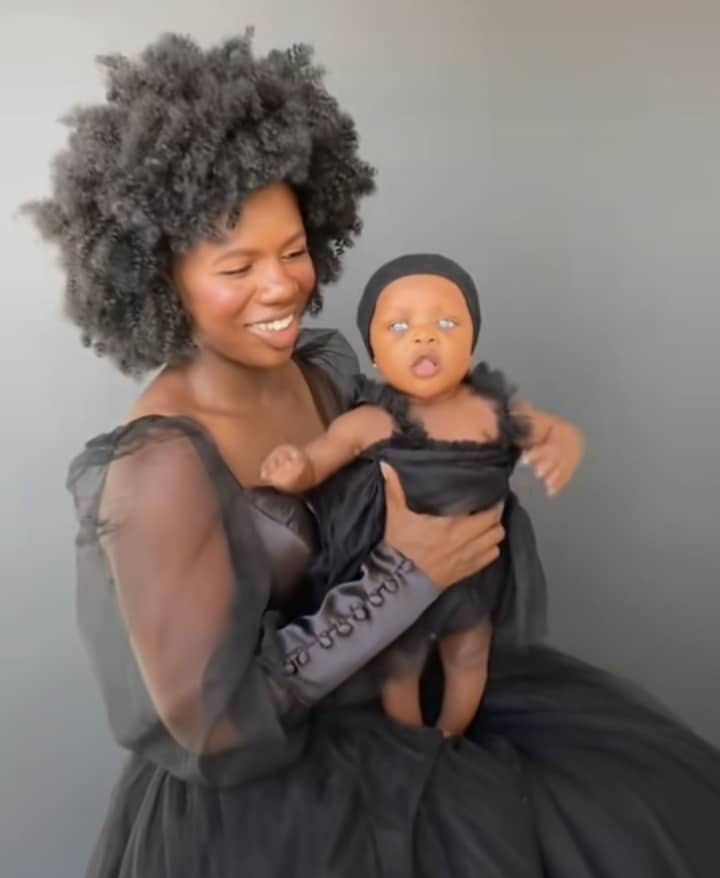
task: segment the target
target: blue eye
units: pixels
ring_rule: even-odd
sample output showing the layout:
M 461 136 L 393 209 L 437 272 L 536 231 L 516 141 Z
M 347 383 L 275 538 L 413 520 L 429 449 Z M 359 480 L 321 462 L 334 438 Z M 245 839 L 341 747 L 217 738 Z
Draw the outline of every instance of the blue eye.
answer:
M 397 321 L 389 325 L 390 330 L 394 333 L 400 334 L 409 330 L 409 324 L 405 321 Z
M 438 325 L 440 329 L 445 330 L 450 330 L 456 327 L 457 325 L 456 321 L 450 318 L 442 318 L 438 320 Z

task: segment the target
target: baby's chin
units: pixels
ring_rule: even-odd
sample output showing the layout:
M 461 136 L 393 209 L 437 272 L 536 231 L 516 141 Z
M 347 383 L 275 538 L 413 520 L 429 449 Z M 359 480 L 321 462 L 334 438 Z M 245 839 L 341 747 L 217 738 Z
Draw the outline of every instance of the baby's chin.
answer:
M 410 371 L 402 382 L 401 386 L 395 385 L 395 389 L 416 400 L 429 402 L 452 395 L 459 385 L 456 381 L 441 369 L 429 378 L 419 378 Z

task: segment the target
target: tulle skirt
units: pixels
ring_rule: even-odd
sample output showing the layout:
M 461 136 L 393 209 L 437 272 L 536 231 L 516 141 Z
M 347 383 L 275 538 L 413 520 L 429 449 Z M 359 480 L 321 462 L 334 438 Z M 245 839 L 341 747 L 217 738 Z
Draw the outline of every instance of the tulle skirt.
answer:
M 524 650 L 502 649 L 493 658 L 489 685 L 478 715 L 464 739 L 445 739 L 431 726 L 415 729 L 393 725 L 374 703 L 358 707 L 321 707 L 312 712 L 302 758 L 263 778 L 221 790 L 181 781 L 141 758 L 132 756 L 117 786 L 88 871 L 88 878 L 382 878 L 655 878 L 716 878 L 720 873 L 720 753 L 692 733 L 645 694 L 603 672 L 544 646 Z M 437 711 L 441 693 L 440 669 L 432 664 L 423 683 L 423 697 L 429 723 Z

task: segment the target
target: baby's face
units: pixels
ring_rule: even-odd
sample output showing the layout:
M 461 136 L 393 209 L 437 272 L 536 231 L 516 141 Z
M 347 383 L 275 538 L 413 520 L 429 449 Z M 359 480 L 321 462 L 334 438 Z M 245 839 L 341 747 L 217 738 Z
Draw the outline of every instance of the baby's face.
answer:
M 376 365 L 384 380 L 396 389 L 416 399 L 428 401 L 446 396 L 456 390 L 470 369 L 473 349 L 473 324 L 463 294 L 450 280 L 432 275 L 414 275 L 401 278 L 386 287 L 378 298 L 370 329 L 370 341 Z

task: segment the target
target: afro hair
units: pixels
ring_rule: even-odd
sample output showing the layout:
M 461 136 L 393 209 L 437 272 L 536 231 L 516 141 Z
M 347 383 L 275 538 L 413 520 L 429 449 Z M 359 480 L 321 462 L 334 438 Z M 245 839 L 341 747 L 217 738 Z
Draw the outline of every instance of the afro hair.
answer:
M 187 355 L 193 348 L 190 324 L 169 281 L 170 254 L 184 252 L 200 240 L 217 238 L 219 217 L 236 223 L 247 193 L 275 182 L 287 182 L 297 194 L 319 285 L 335 281 L 340 273 L 340 258 L 360 231 L 359 200 L 374 191 L 374 169 L 359 158 L 356 125 L 323 86 L 324 70 L 313 63 L 312 48 L 298 45 L 257 57 L 252 49 L 253 29 L 205 51 L 189 38 L 169 33 L 150 45 L 135 62 L 119 54 L 97 58 L 108 71 L 105 103 L 76 109 L 62 121 L 70 127 L 69 145 L 54 161 L 52 197 L 24 205 L 46 239 L 58 244 L 65 275 L 65 311 L 81 330 L 84 344 L 111 358 L 124 373 L 138 375 Z M 317 313 L 322 301 L 317 291 L 310 302 L 310 312 Z

